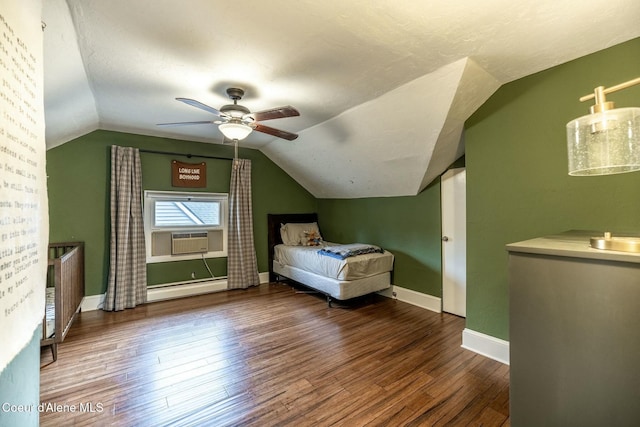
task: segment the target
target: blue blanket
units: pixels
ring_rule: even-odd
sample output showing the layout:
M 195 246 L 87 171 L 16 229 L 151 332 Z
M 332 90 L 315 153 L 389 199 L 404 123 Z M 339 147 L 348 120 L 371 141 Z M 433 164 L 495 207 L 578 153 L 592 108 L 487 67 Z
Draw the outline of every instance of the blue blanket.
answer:
M 349 244 L 330 246 L 325 247 L 317 252 L 320 254 L 340 259 L 345 259 L 349 257 L 365 254 L 374 253 L 384 253 L 384 249 L 373 245 L 356 243 L 352 244 Z

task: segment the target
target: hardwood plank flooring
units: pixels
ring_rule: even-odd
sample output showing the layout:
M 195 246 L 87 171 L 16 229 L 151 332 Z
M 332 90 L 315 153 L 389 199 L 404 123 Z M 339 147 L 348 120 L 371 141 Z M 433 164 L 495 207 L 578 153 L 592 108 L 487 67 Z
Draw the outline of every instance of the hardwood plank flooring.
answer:
M 328 308 L 324 298 L 299 292 L 287 285 L 274 283 L 245 290 L 238 290 L 154 303 L 115 313 L 98 311 L 82 312 L 58 350 L 58 360 L 54 363 L 47 348 L 41 352 L 41 403 L 46 405 L 40 416 L 41 426 L 323 426 L 509 426 L 509 367 L 459 347 L 465 320 L 449 314 L 437 314 L 402 302 L 377 296 L 362 299 L 343 307 Z

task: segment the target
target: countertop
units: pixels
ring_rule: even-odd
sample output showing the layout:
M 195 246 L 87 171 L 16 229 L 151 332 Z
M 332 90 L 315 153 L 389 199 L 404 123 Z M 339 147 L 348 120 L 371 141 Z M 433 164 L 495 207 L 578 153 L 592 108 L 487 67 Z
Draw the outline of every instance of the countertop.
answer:
M 603 236 L 604 233 L 600 231 L 594 231 L 572 230 L 560 234 L 547 236 L 509 244 L 505 246 L 510 253 L 527 253 L 581 258 L 625 262 L 640 263 L 640 253 L 622 252 L 618 251 L 594 249 L 590 245 L 590 238 Z M 626 234 L 613 232 L 612 236 L 638 236 L 636 235 Z

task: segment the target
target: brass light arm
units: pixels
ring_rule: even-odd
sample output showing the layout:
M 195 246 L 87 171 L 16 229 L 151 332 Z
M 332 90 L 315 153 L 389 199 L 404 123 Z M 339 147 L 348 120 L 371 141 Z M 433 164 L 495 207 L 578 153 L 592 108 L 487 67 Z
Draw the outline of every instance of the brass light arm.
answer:
M 603 86 L 596 87 L 593 93 L 583 96 L 578 99 L 582 102 L 595 98 L 595 105 L 591 107 L 592 113 L 613 109 L 614 107 L 613 102 L 607 102 L 604 95 L 611 93 L 636 85 L 640 83 L 640 77 L 606 88 Z

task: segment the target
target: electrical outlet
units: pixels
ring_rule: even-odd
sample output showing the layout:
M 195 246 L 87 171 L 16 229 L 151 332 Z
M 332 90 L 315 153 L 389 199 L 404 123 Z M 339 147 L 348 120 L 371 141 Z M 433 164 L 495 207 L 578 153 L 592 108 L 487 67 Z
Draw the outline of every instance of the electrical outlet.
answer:
M 196 275 L 195 276 L 195 272 L 191 272 L 191 279 L 195 279 Z

